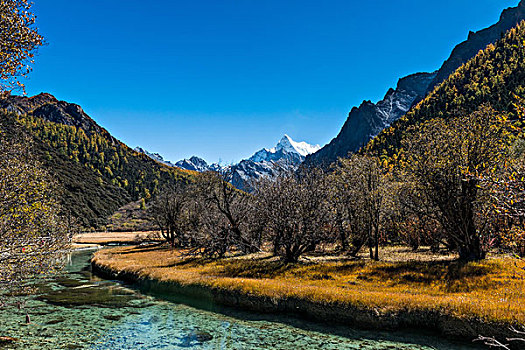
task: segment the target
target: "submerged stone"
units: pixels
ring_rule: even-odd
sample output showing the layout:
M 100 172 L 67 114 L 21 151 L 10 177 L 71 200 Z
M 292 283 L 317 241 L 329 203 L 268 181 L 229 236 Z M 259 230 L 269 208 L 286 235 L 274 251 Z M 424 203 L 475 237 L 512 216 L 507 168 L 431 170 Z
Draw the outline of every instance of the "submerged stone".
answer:
M 57 278 L 57 283 L 62 286 L 65 287 L 71 288 L 74 287 L 78 287 L 86 284 L 85 281 L 82 281 L 74 279 L 63 277 L 58 279 Z
M 193 330 L 188 336 L 189 339 L 196 341 L 200 343 L 209 341 L 213 339 L 213 335 L 205 331 L 199 330 Z
M 119 321 L 123 316 L 124 315 L 104 315 L 103 318 L 107 320 L 115 321 Z
M 181 338 L 181 342 L 180 346 L 185 347 L 191 347 L 197 344 L 201 344 L 205 342 L 209 341 L 213 339 L 213 335 L 205 331 L 199 330 L 198 329 L 192 331 Z
M 0 345 L 4 345 L 13 343 L 18 341 L 18 339 L 12 337 L 4 336 L 0 336 Z
M 52 325 L 64 322 L 66 320 L 63 318 L 60 318 L 52 320 L 46 322 L 47 325 Z
M 100 288 L 89 287 L 85 288 L 71 288 L 55 291 L 45 294 L 39 296 L 38 299 L 46 302 L 49 304 L 57 305 L 67 307 L 92 306 L 107 307 L 111 308 L 130 307 L 134 305 L 130 302 L 136 299 L 136 297 L 128 294 L 121 293 L 117 290 L 113 290 L 108 288 Z
M 199 342 L 204 342 L 209 341 L 213 339 L 213 335 L 210 334 L 210 333 L 203 331 L 195 331 L 193 334 L 194 338 Z

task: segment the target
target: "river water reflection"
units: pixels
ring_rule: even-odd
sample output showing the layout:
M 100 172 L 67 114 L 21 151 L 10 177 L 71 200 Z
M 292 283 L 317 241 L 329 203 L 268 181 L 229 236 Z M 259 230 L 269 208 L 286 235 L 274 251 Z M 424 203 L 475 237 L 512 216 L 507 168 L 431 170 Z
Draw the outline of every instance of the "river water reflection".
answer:
M 326 326 L 290 317 L 261 315 L 225 309 L 218 313 L 199 309 L 170 301 L 158 296 L 146 295 L 135 289 L 113 281 L 104 280 L 92 275 L 88 269 L 92 251 L 75 252 L 67 269 L 67 274 L 42 285 L 38 296 L 27 303 L 32 323 L 24 325 L 25 313 L 14 309 L 0 310 L 0 335 L 6 335 L 20 339 L 16 344 L 4 347 L 8 349 L 224 349 L 335 349 L 395 349 L 426 350 L 435 349 L 444 350 L 477 349 L 469 343 L 461 344 L 422 334 L 355 331 L 342 327 Z

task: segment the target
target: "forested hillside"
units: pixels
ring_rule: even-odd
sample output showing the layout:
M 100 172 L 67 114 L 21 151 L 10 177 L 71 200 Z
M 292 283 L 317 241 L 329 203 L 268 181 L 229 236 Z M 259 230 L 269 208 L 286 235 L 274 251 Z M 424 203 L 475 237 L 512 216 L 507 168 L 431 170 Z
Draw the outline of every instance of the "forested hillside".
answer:
M 0 106 L 4 109 L 1 114 L 2 126 L 7 132 L 16 128 L 22 128 L 34 141 L 33 147 L 43 163 L 62 185 L 63 191 L 61 200 L 65 208 L 87 228 L 97 228 L 106 224 L 106 219 L 121 206 L 131 201 L 151 196 L 164 186 L 189 179 L 191 172 L 165 166 L 140 153 L 134 151 L 113 137 L 83 112 L 80 106 L 56 100 L 52 95 L 41 94 L 30 98 L 13 96 L 1 101 Z
M 525 97 L 525 22 L 521 22 L 517 27 L 510 30 L 501 40 L 481 51 L 472 59 L 457 70 L 413 109 L 370 142 L 366 151 L 376 154 L 392 154 L 396 153 L 407 130 L 410 126 L 433 118 L 440 117 L 446 118 L 454 116 L 471 114 L 483 104 L 490 104 L 492 108 L 500 112 L 509 113 L 511 118 L 517 118 L 516 104 L 519 98 Z

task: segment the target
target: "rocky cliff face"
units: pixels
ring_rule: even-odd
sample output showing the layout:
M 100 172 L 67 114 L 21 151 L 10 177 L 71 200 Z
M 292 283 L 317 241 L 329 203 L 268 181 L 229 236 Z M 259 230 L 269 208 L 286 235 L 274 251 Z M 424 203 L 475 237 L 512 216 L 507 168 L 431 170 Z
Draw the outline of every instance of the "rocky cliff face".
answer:
M 19 114 L 31 114 L 36 117 L 52 122 L 65 125 L 74 126 L 78 128 L 82 128 L 86 133 L 98 133 L 110 136 L 108 132 L 97 124 L 92 118 L 87 115 L 79 105 L 58 100 L 52 95 L 48 93 L 43 93 L 31 97 L 15 96 L 11 96 L 8 98 L 0 101 L 0 108 L 6 109 L 7 111 Z
M 323 164 L 327 165 L 337 160 L 338 157 L 344 157 L 350 152 L 355 152 L 392 123 L 406 113 L 415 102 L 417 102 L 423 98 L 428 87 L 435 77 L 436 73 L 418 73 L 399 79 L 396 89 L 390 89 L 386 94 L 384 99 L 375 104 L 370 101 L 365 101 L 358 107 L 354 107 L 350 113 L 338 136 L 316 153 L 306 157 L 307 164 Z
M 475 32 L 470 32 L 467 40 L 456 46 L 449 57 L 436 73 L 418 73 L 400 79 L 395 90 L 391 89 L 386 94 L 384 99 L 375 104 L 370 101 L 365 101 L 359 106 L 352 109 L 338 136 L 320 150 L 306 158 L 305 163 L 313 165 L 328 165 L 337 160 L 338 157 L 346 157 L 348 153 L 357 151 L 380 132 L 406 113 L 412 106 L 416 104 L 459 67 L 476 55 L 479 51 L 484 49 L 487 45 L 495 42 L 501 38 L 502 34 L 509 30 L 525 19 L 525 0 L 521 0 L 517 7 L 507 9 L 503 11 L 498 22 L 491 27 Z

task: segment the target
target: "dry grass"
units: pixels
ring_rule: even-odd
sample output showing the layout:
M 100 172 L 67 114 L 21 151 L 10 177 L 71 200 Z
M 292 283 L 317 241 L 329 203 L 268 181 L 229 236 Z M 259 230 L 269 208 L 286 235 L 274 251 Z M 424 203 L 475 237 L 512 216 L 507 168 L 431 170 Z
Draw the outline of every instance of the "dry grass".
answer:
M 154 241 L 159 240 L 159 232 L 155 231 L 147 231 L 143 232 L 95 232 L 83 233 L 73 236 L 73 243 L 79 245 L 102 245 L 114 243 L 117 244 L 137 244 L 144 241 Z
M 335 303 L 342 306 L 349 305 L 375 309 L 379 311 L 430 310 L 461 317 L 478 317 L 488 321 L 496 321 L 525 323 L 525 262 L 506 257 L 496 257 L 480 262 L 461 264 L 445 256 L 422 252 L 412 253 L 403 248 L 390 248 L 383 257 L 386 261 L 378 262 L 362 259 L 352 261 L 343 259 L 310 257 L 300 264 L 284 265 L 278 260 L 268 255 L 261 254 L 237 258 L 233 257 L 217 261 L 209 261 L 184 257 L 181 252 L 162 248 L 126 247 L 96 252 L 94 260 L 99 264 L 117 270 L 123 270 L 163 281 L 175 281 L 182 284 L 192 284 L 238 291 L 275 298 L 296 297 L 320 303 Z

